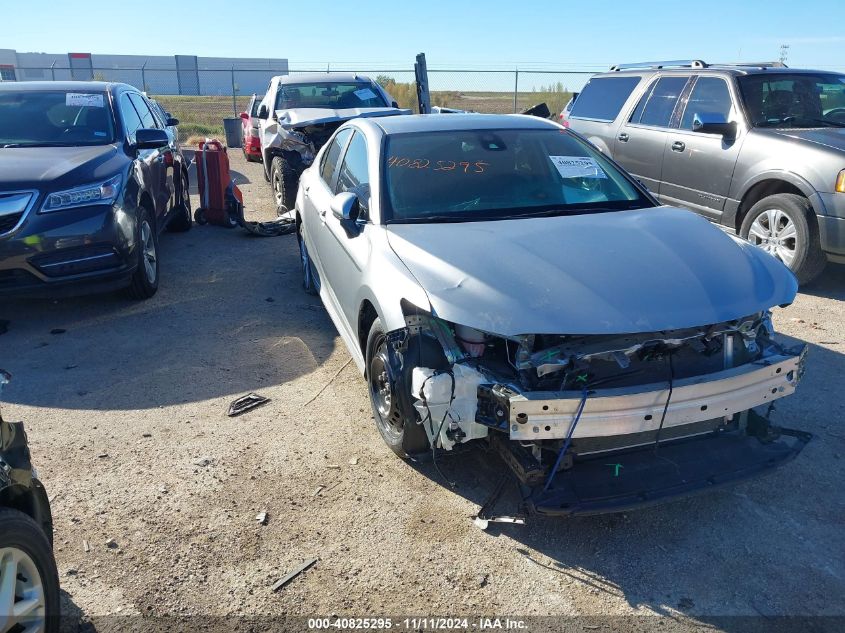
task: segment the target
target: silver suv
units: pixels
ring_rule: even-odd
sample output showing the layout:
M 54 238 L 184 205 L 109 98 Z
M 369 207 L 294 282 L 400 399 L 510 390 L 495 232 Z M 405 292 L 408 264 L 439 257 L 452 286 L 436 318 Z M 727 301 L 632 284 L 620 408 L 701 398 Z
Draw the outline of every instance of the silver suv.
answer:
M 713 65 L 693 60 L 620 65 L 591 78 L 575 102 L 569 117 L 569 125 L 642 181 L 663 203 L 687 207 L 756 244 L 787 264 L 802 283 L 820 274 L 827 260 L 845 263 L 845 74 L 791 69 L 777 63 L 738 65 Z

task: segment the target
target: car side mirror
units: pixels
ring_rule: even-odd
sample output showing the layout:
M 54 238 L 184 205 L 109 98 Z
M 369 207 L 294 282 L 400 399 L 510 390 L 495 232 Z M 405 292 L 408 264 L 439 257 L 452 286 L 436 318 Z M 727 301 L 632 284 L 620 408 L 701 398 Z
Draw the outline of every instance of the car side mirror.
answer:
M 718 134 L 726 138 L 731 139 L 736 138 L 737 126 L 736 122 L 729 122 L 721 113 L 697 113 L 693 115 L 692 130 L 695 132 L 713 134 Z
M 166 119 L 166 124 L 168 127 L 177 126 L 179 125 L 179 119 L 171 116 L 168 116 L 167 121 Z
M 398 109 L 400 107 L 397 101 L 395 101 L 395 100 L 391 102 L 391 107 Z
M 156 128 L 141 128 L 135 131 L 135 141 L 134 145 L 136 149 L 157 149 L 169 145 L 170 139 L 166 131 Z
M 267 119 L 269 114 L 269 111 L 267 106 L 262 104 L 259 108 L 258 113 L 258 117 L 263 119 Z
M 331 200 L 330 206 L 334 216 L 339 219 L 353 222 L 357 222 L 360 212 L 360 203 L 357 195 L 351 192 L 342 192 L 335 195 Z

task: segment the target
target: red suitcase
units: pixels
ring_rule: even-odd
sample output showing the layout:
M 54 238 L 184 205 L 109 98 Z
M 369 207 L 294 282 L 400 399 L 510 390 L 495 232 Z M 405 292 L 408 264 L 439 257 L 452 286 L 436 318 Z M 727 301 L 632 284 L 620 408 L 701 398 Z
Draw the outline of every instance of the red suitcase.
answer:
M 195 219 L 199 225 L 209 223 L 231 228 L 238 225 L 237 218 L 232 215 L 227 199 L 226 192 L 231 180 L 227 152 L 222 143 L 216 139 L 207 139 L 197 145 L 199 149 L 195 153 L 195 158 L 200 205 L 195 212 Z

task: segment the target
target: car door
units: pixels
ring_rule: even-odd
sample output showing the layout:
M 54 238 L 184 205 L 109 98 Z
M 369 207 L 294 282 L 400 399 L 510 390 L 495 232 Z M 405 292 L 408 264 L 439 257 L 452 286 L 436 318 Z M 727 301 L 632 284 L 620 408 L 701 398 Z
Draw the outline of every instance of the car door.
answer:
M 349 233 L 330 209 L 323 217 L 319 243 L 323 265 L 330 286 L 347 324 L 357 323 L 358 311 L 357 300 L 363 269 L 369 256 L 368 230 L 372 230 L 372 225 L 366 222 L 371 207 L 370 180 L 368 165 L 368 149 L 366 139 L 362 132 L 355 130 L 344 151 L 342 161 L 337 171 L 333 193 L 350 192 L 357 196 L 359 205 L 359 233 Z
M 729 83 L 724 77 L 699 75 L 695 78 L 695 82 L 687 99 L 677 129 L 670 131 L 664 151 L 664 162 L 660 199 L 668 203 L 685 206 L 717 222 L 721 217 L 729 191 L 735 166 L 745 133 L 743 122 Z M 736 123 L 737 132 L 734 138 L 720 134 L 693 132 L 692 125 L 695 114 L 718 114 Z
M 162 228 L 165 216 L 171 207 L 175 196 L 175 187 L 173 173 L 174 158 L 172 146 L 168 145 L 161 148 L 143 151 L 144 159 L 149 168 L 149 192 L 155 201 L 156 215 L 159 222 L 159 228 Z M 141 120 L 142 128 L 161 128 L 145 99 L 138 93 L 128 93 L 128 96 Z M 139 159 L 143 153 L 139 152 Z
M 654 194 L 659 196 L 661 192 L 662 172 L 667 135 L 676 106 L 689 80 L 689 76 L 668 75 L 658 77 L 646 90 L 629 117 L 618 129 L 612 152 L 613 158 L 638 179 Z
M 325 227 L 328 217 L 332 215 L 330 207 L 337 178 L 338 169 L 348 141 L 352 134 L 352 128 L 344 128 L 335 134 L 325 148 L 320 159 L 318 171 L 308 170 L 302 184 L 303 189 L 302 194 L 302 216 L 305 227 L 305 242 L 312 260 L 325 286 L 329 287 L 330 301 L 336 303 L 325 263 L 329 258 L 323 249 L 332 247 L 332 242 L 326 240 Z

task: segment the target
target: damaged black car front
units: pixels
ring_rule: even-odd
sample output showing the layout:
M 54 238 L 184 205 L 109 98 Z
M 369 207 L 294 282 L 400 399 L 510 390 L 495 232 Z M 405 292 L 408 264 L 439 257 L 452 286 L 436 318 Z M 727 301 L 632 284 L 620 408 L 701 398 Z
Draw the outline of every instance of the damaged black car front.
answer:
M 642 186 L 581 138 L 549 122 L 530 117 L 433 115 L 356 123 L 356 137 L 382 154 L 368 157 L 379 178 L 370 178 L 366 223 L 350 224 L 345 208 L 359 204 L 358 193 L 340 192 L 325 215 L 305 205 L 300 234 L 306 288 L 317 291 L 367 380 L 376 424 L 386 443 L 403 458 L 427 451 L 452 451 L 464 444 L 485 443 L 496 451 L 524 485 L 529 512 L 568 515 L 621 511 L 711 489 L 774 469 L 799 454 L 811 435 L 775 425 L 771 416 L 772 404 L 795 391 L 804 373 L 806 348 L 779 342 L 772 328 L 771 310 L 791 304 L 798 289 L 794 275 L 779 261 L 688 211 L 659 205 Z M 306 175 L 319 187 L 317 172 Z

